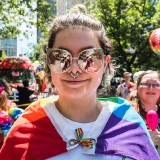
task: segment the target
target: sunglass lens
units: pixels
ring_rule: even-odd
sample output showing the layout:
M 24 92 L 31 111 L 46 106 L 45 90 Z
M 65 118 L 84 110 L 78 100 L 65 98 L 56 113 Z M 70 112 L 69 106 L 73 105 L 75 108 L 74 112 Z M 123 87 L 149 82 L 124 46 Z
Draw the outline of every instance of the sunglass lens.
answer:
M 79 56 L 78 61 L 78 62 L 81 69 L 87 72 L 97 72 L 100 68 L 103 62 L 102 51 L 103 50 L 95 49 L 90 49 L 88 50 L 83 51 Z
M 66 72 L 69 68 L 71 64 L 71 59 L 72 61 L 71 55 L 70 53 L 64 50 L 58 49 L 53 51 L 49 54 L 48 59 L 48 63 L 50 67 L 52 70 L 52 71 L 60 73 Z

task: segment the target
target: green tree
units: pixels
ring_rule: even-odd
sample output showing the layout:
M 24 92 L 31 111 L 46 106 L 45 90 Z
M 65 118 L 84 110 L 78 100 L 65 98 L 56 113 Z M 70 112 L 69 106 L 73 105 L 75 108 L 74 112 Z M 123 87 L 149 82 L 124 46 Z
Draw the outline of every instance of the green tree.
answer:
M 108 35 L 112 41 L 115 49 L 112 55 L 115 59 L 117 63 L 121 65 L 121 68 L 128 71 L 133 72 L 140 70 L 151 69 L 159 69 L 160 63 L 160 59 L 150 48 L 148 40 L 150 31 L 154 28 L 160 26 L 160 0 L 95 0 L 95 3 L 90 6 L 90 9 L 93 15 L 102 21 L 105 26 L 106 31 Z
M 34 26 L 36 26 L 42 32 L 46 29 L 46 25 L 48 25 L 48 23 L 53 15 L 54 15 L 53 12 L 55 9 L 54 0 L 51 1 L 53 1 L 52 4 L 47 2 L 47 0 L 9 0 L 1 0 L 0 3 L 0 39 L 4 39 L 10 37 L 15 37 L 20 34 L 24 34 L 27 38 L 30 29 Z M 21 25 L 25 25 L 27 29 L 25 30 L 22 29 Z M 38 20 L 37 18 L 38 16 Z
M 39 42 L 40 43 L 36 43 L 38 44 L 32 46 L 33 48 L 33 55 L 34 55 L 31 59 L 33 60 L 31 61 L 36 61 L 37 60 L 37 56 L 39 61 L 42 65 L 44 63 L 44 59 L 46 55 L 44 53 L 44 47 L 46 43 L 46 41 L 43 35 L 42 37 Z
M 2 50 L 0 50 L 1 55 L 0 59 L 0 63 L 5 57 L 7 57 L 4 51 Z

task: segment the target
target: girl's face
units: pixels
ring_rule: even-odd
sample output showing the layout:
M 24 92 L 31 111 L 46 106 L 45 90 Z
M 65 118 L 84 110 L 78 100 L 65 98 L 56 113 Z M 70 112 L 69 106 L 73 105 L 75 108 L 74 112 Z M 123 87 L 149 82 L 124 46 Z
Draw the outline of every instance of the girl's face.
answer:
M 138 89 L 138 94 L 142 102 L 151 102 L 156 104 L 158 100 L 158 99 L 160 96 L 160 80 L 157 74 L 155 73 L 151 73 L 153 74 L 147 74 L 143 76 L 140 84 L 137 89 Z
M 100 69 L 96 72 L 91 73 L 87 72 L 81 70 L 79 66 L 78 67 L 77 59 L 74 59 L 68 71 L 64 73 L 58 73 L 51 71 L 51 73 L 52 81 L 58 91 L 60 97 L 61 96 L 69 98 L 76 99 L 77 99 L 81 97 L 85 97 L 91 95 L 96 95 L 96 91 L 101 81 L 103 73 L 104 73 L 106 66 L 105 61 L 103 64 Z M 60 49 L 64 49 L 71 53 L 72 57 L 78 57 L 79 53 L 86 49 L 99 48 L 101 48 L 98 38 L 94 31 L 91 30 L 87 28 L 75 27 L 73 28 L 68 28 L 61 31 L 57 33 L 53 47 L 56 48 Z M 71 72 L 75 74 L 77 71 L 79 75 L 76 79 L 72 78 L 70 74 Z

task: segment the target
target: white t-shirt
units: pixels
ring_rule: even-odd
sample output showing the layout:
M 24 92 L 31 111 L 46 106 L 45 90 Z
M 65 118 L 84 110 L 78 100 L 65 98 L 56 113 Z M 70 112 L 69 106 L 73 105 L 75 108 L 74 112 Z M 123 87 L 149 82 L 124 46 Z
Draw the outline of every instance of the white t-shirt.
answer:
M 50 119 L 54 124 L 55 127 L 56 123 L 55 121 L 62 125 L 60 125 L 56 126 L 56 128 L 60 127 L 58 128 L 64 127 L 64 129 L 64 130 L 66 129 L 65 126 L 67 126 L 67 130 L 64 133 L 66 137 L 68 135 L 69 138 L 70 133 L 77 137 L 75 130 L 75 129 L 80 128 L 83 130 L 84 136 L 85 138 L 89 138 L 87 136 L 92 129 L 95 124 L 96 126 L 97 121 L 102 120 L 101 118 L 103 118 L 103 112 L 107 112 L 103 110 L 105 110 L 106 106 L 105 108 L 104 106 L 99 116 L 95 122 L 87 123 L 80 123 L 72 121 L 64 117 L 56 108 L 54 104 L 52 102 L 53 107 L 49 106 L 50 105 L 44 107 L 44 109 L 46 113 Z M 84 153 L 84 147 L 81 146 L 83 145 L 79 145 L 75 147 L 69 150 L 69 151 L 53 157 L 48 158 L 47 160 L 123 160 L 121 156 L 113 156 L 101 154 L 88 154 Z M 130 158 L 129 158 L 125 158 L 125 160 L 134 160 Z M 65 123 L 65 124 L 63 127 L 63 123 Z M 56 119 L 52 118 L 55 117 L 56 117 Z M 68 134 L 66 133 L 67 131 L 68 133 Z M 68 131 L 69 129 L 69 133 Z

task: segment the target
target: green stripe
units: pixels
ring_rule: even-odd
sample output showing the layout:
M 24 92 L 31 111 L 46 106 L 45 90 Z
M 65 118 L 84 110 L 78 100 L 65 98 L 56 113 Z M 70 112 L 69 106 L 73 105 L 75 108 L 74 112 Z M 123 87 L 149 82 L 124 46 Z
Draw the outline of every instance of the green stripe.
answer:
M 116 103 L 118 103 L 118 97 L 110 97 L 108 98 L 98 98 L 99 101 L 104 101 L 102 102 L 110 101 Z

